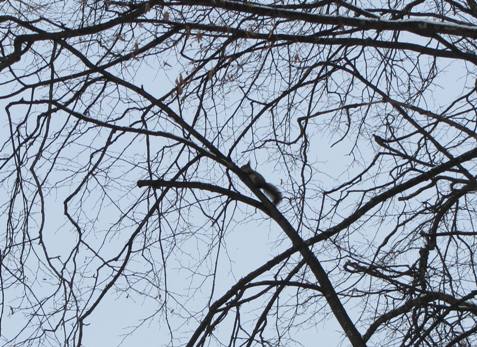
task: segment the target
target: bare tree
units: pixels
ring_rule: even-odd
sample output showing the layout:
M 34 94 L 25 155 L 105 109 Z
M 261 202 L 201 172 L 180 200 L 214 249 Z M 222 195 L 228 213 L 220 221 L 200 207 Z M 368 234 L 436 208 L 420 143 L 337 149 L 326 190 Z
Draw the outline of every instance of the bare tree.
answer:
M 97 313 L 121 304 L 121 319 L 128 317 L 128 307 L 136 307 L 144 314 L 123 331 L 125 341 L 149 326 L 168 333 L 161 345 L 257 345 L 286 346 L 308 343 L 300 333 L 307 329 L 320 339 L 316 326 L 333 316 L 341 328 L 345 345 L 469 346 L 477 344 L 476 191 L 477 125 L 476 74 L 477 4 L 474 0 L 394 1 L 261 1 L 234 0 L 120 1 L 21 1 L 0 1 L 0 54 L 1 146 L 0 343 L 4 346 L 84 345 L 93 331 L 102 329 Z M 250 160 L 258 175 L 281 191 L 284 200 L 276 206 L 249 173 L 240 168 Z M 262 261 L 250 269 L 241 264 L 251 256 L 246 247 L 260 243 Z M 240 247 L 238 259 L 231 255 L 234 247 Z

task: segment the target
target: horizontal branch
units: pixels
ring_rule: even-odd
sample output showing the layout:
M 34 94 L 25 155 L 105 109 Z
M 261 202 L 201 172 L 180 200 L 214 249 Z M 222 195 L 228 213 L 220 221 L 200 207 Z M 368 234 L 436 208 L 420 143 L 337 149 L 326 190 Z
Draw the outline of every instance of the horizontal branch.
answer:
M 198 189 L 216 193 L 227 196 L 234 200 L 240 201 L 244 203 L 252 206 L 259 209 L 264 212 L 268 215 L 268 212 L 260 202 L 256 200 L 243 195 L 237 192 L 224 188 L 211 184 L 201 182 L 191 181 L 176 181 L 154 180 L 141 180 L 137 181 L 137 187 L 149 187 L 154 189 L 158 189 L 166 187 L 171 188 Z
M 277 18 L 285 18 L 290 20 L 301 21 L 311 23 L 341 26 L 345 26 L 362 30 L 368 30 L 372 29 L 380 31 L 384 30 L 397 31 L 406 31 L 428 37 L 438 34 L 456 35 L 462 37 L 477 38 L 477 27 L 469 25 L 431 21 L 427 20 L 390 20 L 378 18 L 362 17 L 353 17 L 334 15 L 329 15 L 315 14 L 263 5 L 252 2 L 241 2 L 225 0 L 182 0 L 181 3 L 196 6 L 220 7 L 224 9 Z

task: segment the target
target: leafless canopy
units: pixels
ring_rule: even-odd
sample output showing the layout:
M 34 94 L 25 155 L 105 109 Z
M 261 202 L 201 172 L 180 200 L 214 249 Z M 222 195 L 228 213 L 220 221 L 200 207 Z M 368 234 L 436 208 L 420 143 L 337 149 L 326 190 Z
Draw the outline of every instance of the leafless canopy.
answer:
M 124 1 L 102 0 L 0 0 L 0 346 L 64 346 L 99 345 L 99 338 L 127 345 L 142 335 L 154 337 L 154 344 L 179 346 L 252 345 L 279 346 L 306 345 L 324 339 L 323 322 L 335 321 L 345 345 L 414 346 L 477 346 L 477 276 L 476 255 L 477 164 L 476 125 L 477 3 L 473 0 L 386 1 L 220 0 Z M 239 168 L 249 160 L 264 177 L 283 191 L 283 202 L 275 207 Z

